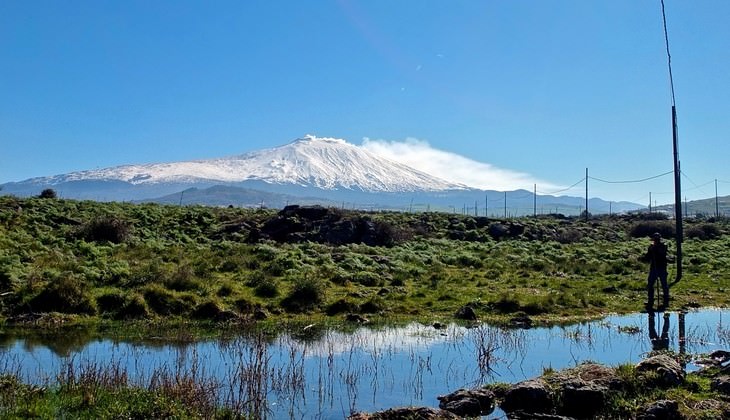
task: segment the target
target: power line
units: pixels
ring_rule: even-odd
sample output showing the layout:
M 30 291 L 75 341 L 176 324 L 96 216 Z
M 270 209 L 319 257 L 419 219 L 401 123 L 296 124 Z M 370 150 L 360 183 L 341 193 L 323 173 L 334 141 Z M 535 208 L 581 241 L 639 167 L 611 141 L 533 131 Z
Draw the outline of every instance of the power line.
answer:
M 572 189 L 578 185 L 584 182 L 586 178 L 584 177 L 572 185 L 564 189 L 559 190 L 551 192 L 545 192 L 539 191 L 537 192 L 543 195 L 553 195 L 558 193 L 567 191 Z
M 612 184 L 638 183 L 662 177 L 673 173 L 673 170 L 657 175 L 641 179 L 634 180 L 630 180 L 612 181 L 593 177 L 589 177 L 590 179 L 601 182 Z

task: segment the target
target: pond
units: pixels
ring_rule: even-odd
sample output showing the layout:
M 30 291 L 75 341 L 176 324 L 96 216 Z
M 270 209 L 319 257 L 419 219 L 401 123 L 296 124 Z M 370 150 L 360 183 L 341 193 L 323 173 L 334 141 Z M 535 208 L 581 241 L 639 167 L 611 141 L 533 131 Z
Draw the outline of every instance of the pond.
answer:
M 250 335 L 218 340 L 189 343 L 168 343 L 152 340 L 123 342 L 106 339 L 88 340 L 67 336 L 42 339 L 2 334 L 0 342 L 0 370 L 19 374 L 26 382 L 51 383 L 63 372 L 87 373 L 124 372 L 132 382 L 145 385 L 162 377 L 175 378 L 185 377 L 209 384 L 221 403 L 268 418 L 343 418 L 355 411 L 373 411 L 408 405 L 438 407 L 437 396 L 462 388 L 493 382 L 515 382 L 540 375 L 545 368 L 560 369 L 586 361 L 593 361 L 609 365 L 638 362 L 651 350 L 666 349 L 690 355 L 730 348 L 730 329 L 724 324 L 730 314 L 729 310 L 704 310 L 690 313 L 635 314 L 607 317 L 598 321 L 546 328 L 508 329 L 482 324 L 467 326 L 453 324 L 440 328 L 415 323 L 400 327 L 359 328 L 352 332 L 307 328 L 295 334 L 282 334 L 274 338 Z M 499 417 L 502 413 L 498 411 L 488 417 Z M 698 368 L 690 363 L 687 370 Z

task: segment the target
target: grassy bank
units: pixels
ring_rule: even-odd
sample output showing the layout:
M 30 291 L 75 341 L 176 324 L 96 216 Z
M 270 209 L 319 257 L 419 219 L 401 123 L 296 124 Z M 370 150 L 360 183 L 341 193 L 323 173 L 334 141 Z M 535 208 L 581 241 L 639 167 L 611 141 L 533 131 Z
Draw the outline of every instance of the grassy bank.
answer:
M 623 216 L 592 218 L 588 221 L 549 216 L 509 220 L 440 213 L 370 213 L 323 209 L 313 212 L 167 206 L 151 204 L 104 203 L 42 198 L 20 199 L 0 196 L 0 313 L 8 324 L 34 322 L 49 316 L 72 322 L 222 322 L 298 322 L 342 320 L 347 313 L 386 319 L 451 318 L 460 307 L 470 305 L 481 319 L 503 319 L 522 313 L 541 320 L 558 320 L 640 310 L 645 299 L 646 264 L 640 260 L 648 244 L 647 235 L 658 230 L 669 236 L 673 227 L 669 221 Z M 726 221 L 691 221 L 685 227 L 689 238 L 685 243 L 685 277 L 671 288 L 672 307 L 729 306 L 730 260 Z

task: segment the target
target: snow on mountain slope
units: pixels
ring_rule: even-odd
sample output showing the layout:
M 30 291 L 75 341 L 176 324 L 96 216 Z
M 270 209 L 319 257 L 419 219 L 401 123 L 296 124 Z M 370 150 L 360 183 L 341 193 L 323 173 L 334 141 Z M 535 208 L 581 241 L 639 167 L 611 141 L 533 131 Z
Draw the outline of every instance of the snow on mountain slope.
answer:
M 348 189 L 375 192 L 434 191 L 468 189 L 463 185 L 451 183 L 374 154 L 340 139 L 322 138 L 308 135 L 289 144 L 278 147 L 225 158 L 180 162 L 139 165 L 128 165 L 104 169 L 83 171 L 49 177 L 37 178 L 28 181 L 36 184 L 55 185 L 66 182 L 91 180 L 100 181 L 122 181 L 136 185 L 170 183 L 186 183 L 211 182 L 232 183 L 255 180 L 278 184 L 291 184 L 316 187 L 329 190 Z

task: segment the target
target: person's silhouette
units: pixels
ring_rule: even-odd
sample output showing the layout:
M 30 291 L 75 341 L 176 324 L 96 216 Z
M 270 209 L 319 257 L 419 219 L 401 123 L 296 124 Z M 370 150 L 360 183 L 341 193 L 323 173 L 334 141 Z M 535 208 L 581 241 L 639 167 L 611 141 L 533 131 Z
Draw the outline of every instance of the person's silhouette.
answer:
M 669 320 L 670 316 L 669 313 L 664 313 L 661 331 L 661 335 L 657 335 L 656 317 L 654 311 L 648 312 L 649 332 L 650 339 L 653 351 L 666 350 L 669 346 L 669 338 L 668 333 L 670 321 Z

